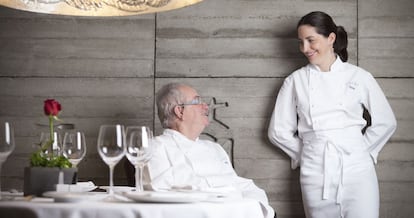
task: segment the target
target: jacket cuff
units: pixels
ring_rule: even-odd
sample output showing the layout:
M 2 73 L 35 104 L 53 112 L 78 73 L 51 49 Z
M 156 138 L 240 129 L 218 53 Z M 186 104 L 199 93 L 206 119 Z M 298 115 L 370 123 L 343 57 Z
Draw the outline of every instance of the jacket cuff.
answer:
M 293 170 L 300 166 L 300 161 L 298 160 L 291 159 L 291 169 Z

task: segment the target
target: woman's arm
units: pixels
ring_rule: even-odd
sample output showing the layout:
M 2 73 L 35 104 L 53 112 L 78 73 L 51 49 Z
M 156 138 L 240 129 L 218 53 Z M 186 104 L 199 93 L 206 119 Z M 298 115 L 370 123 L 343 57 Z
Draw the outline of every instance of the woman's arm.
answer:
M 380 151 L 389 139 L 394 132 L 397 124 L 396 119 L 392 110 L 383 92 L 378 84 L 372 75 L 368 73 L 364 81 L 366 85 L 364 91 L 363 102 L 364 106 L 368 111 L 371 117 L 371 126 L 368 127 L 364 135 L 365 140 L 369 148 L 370 153 L 373 159 L 374 163 L 377 163 L 377 158 Z
M 270 140 L 273 144 L 277 146 L 290 156 L 292 161 L 292 169 L 294 169 L 300 165 L 300 159 L 302 147 L 302 143 L 297 134 L 298 123 L 297 112 L 297 105 L 295 97 L 293 80 L 292 77 L 287 77 L 284 82 L 279 92 L 274 109 L 270 122 L 268 130 L 268 136 Z

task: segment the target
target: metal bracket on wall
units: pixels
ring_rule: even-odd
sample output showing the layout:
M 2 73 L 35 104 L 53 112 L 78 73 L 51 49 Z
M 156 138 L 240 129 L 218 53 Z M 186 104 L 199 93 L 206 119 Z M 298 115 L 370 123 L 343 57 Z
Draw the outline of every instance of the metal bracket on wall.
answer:
M 229 156 L 232 166 L 234 163 L 233 157 L 234 155 L 234 141 L 231 130 L 229 125 L 228 125 L 222 121 L 217 117 L 219 109 L 223 109 L 229 107 L 228 102 L 222 102 L 218 101 L 215 97 L 211 97 L 208 101 L 210 111 L 209 118 L 210 123 L 208 127 L 204 131 L 201 135 L 202 138 L 208 138 L 218 143 L 222 146 Z

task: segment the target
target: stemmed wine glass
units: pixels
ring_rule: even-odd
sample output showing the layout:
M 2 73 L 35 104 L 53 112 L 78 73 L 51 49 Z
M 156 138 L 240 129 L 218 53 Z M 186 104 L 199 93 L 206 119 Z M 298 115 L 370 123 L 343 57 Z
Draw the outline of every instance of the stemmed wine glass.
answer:
M 79 131 L 74 131 L 76 132 L 66 132 L 63 139 L 63 147 L 62 145 L 63 154 L 72 164 L 74 168 L 76 168 L 80 161 L 85 157 L 86 153 L 86 145 L 84 133 Z
M 12 127 L 9 122 L 5 122 L 4 124 L 0 126 L 0 174 L 1 176 L 1 172 L 2 164 L 5 162 L 7 158 L 15 148 L 14 133 L 14 131 Z M 1 192 L 1 180 L 0 183 L 0 199 L 2 199 Z
M 135 173 L 136 191 L 141 192 L 143 191 L 142 176 L 143 168 L 152 156 L 153 149 L 152 144 L 153 136 L 151 131 L 149 127 L 143 126 L 129 126 L 126 130 L 126 137 L 127 141 L 126 146 L 126 154 L 127 158 L 130 162 L 135 168 Z
M 100 127 L 97 144 L 97 147 L 99 154 L 103 160 L 109 167 L 110 174 L 109 181 L 109 192 L 108 190 L 109 195 L 106 200 L 116 200 L 113 189 L 113 171 L 116 164 L 122 159 L 125 154 L 125 133 L 124 126 L 116 124 L 118 125 L 103 125 Z
M 57 156 L 61 154 L 61 141 L 58 133 L 57 132 L 53 132 L 53 137 L 54 139 L 52 144 L 50 147 L 49 146 L 45 152 L 46 154 L 50 155 Z M 41 132 L 40 139 L 40 146 L 42 146 L 49 142 L 50 140 L 50 132 Z

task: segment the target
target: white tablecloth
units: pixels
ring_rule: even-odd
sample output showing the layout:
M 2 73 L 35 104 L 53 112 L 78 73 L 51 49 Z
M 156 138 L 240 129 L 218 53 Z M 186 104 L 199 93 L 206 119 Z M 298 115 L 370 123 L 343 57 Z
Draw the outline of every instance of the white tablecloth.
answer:
M 239 218 L 263 218 L 263 213 L 260 205 L 258 201 L 247 199 L 234 199 L 223 202 L 207 202 L 185 203 L 146 203 L 124 202 L 115 203 L 103 202 L 87 202 L 65 203 L 56 203 L 51 199 L 47 199 L 40 201 L 35 199 L 31 201 L 0 201 L 0 218 L 18 217 L 19 218 L 228 218 L 232 217 Z

